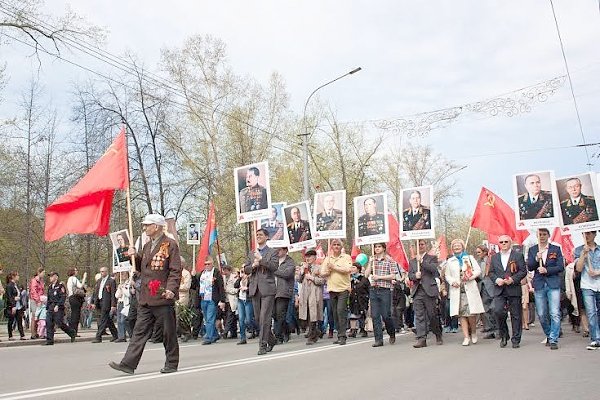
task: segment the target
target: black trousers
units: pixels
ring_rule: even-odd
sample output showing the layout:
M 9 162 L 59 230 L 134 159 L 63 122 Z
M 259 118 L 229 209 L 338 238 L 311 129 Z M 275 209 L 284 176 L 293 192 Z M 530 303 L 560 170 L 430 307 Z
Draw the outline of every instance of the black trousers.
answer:
M 69 325 L 77 334 L 79 325 L 81 313 L 81 308 L 84 301 L 82 297 L 73 295 L 68 298 L 71 310 L 69 321 Z
M 347 290 L 342 292 L 330 292 L 331 307 L 333 311 L 334 324 L 338 332 L 338 338 L 346 337 L 347 324 L 347 320 L 348 314 L 347 304 L 349 293 Z
M 275 325 L 274 329 L 276 337 L 279 339 L 283 339 L 283 337 L 289 333 L 287 327 L 286 321 L 286 317 L 289 305 L 290 300 L 291 299 L 287 298 L 280 297 L 275 299 L 275 311 L 274 315 Z
M 268 296 L 261 296 L 258 291 L 252 298 L 252 302 L 254 311 L 255 321 L 257 321 L 260 330 L 259 335 L 259 347 L 266 347 L 269 342 L 274 342 L 274 336 L 271 329 L 271 322 L 273 314 L 274 302 L 274 295 Z
M 146 343 L 150 338 L 157 320 L 163 321 L 163 342 L 166 358 L 165 367 L 170 367 L 177 368 L 179 361 L 179 346 L 176 331 L 176 323 L 174 306 L 170 305 L 160 306 L 155 306 L 139 305 L 138 308 L 137 318 L 133 334 L 121 363 L 136 370 L 143 353 Z
M 21 337 L 25 337 L 23 326 L 23 310 L 16 310 L 15 314 L 9 313 L 8 316 L 8 324 L 7 322 L 8 336 L 10 338 L 12 338 L 13 334 L 13 326 L 16 320 L 16 322 L 17 328 L 19 332 Z
M 46 320 L 46 339 L 48 343 L 54 343 L 55 324 L 59 326 L 61 330 L 62 330 L 70 336 L 74 335 L 75 333 L 64 321 L 64 306 L 60 306 L 56 312 L 54 310 L 54 305 L 49 303 L 47 307 Z
M 236 314 L 231 310 L 230 303 L 226 302 L 225 316 L 224 325 L 224 334 L 227 335 L 228 333 L 230 338 L 237 338 L 237 318 Z
M 483 286 L 480 292 L 485 313 L 482 316 L 483 326 L 486 331 L 492 332 L 497 330 L 496 318 L 493 309 L 493 298 L 488 292 L 485 286 Z
M 428 330 L 428 328 L 438 337 L 442 335 L 437 304 L 437 298 L 429 296 L 420 285 L 413 297 L 413 305 L 416 323 L 416 335 L 417 339 L 426 339 Z
M 512 337 L 511 339 L 512 343 L 520 343 L 522 332 L 522 296 L 507 296 L 501 295 L 494 297 L 493 308 L 501 338 L 510 338 L 508 330 L 507 319 L 508 313 L 510 310 L 511 317 L 512 333 Z
M 100 313 L 99 318 L 98 329 L 96 335 L 96 340 L 102 340 L 102 334 L 107 327 L 114 339 L 118 339 L 118 332 L 113 322 L 111 313 L 111 309 L 110 305 L 105 307 L 100 307 Z

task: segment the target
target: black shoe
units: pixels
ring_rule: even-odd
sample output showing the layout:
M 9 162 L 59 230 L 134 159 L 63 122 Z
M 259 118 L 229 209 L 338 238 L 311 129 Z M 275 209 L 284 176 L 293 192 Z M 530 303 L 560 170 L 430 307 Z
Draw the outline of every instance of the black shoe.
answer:
M 368 337 L 368 332 L 366 330 L 362 330 L 361 333 L 361 337 Z
M 520 344 L 518 343 L 512 343 L 512 348 L 517 349 L 515 348 L 520 348 Z
M 441 334 L 436 336 L 436 344 L 439 345 L 443 345 L 443 338 Z
M 349 332 L 348 337 L 356 338 L 357 333 L 357 329 L 351 329 L 350 334 Z
M 108 365 L 112 368 L 119 371 L 129 374 L 134 374 L 134 369 L 120 363 L 116 363 L 111 361 Z
M 266 352 L 268 352 L 266 347 L 260 347 L 258 352 L 257 355 L 263 355 L 268 353 Z
M 164 374 L 177 372 L 177 368 L 170 366 L 164 366 L 159 372 Z
M 202 345 L 209 345 L 215 342 L 208 340 L 204 340 L 202 343 Z
M 112 342 L 116 342 L 118 339 L 118 337 L 114 337 L 109 341 Z
M 271 352 L 273 350 L 274 346 L 275 345 L 267 344 L 266 349 L 265 347 L 266 351 L 267 352 Z
M 550 345 L 550 349 L 553 350 L 557 350 L 558 348 L 558 344 L 556 343 L 551 343 Z
M 102 339 L 97 338 L 93 340 L 92 339 L 91 343 L 102 343 Z
M 503 348 L 507 346 L 508 340 L 506 337 L 502 337 L 500 343 L 500 347 Z
M 71 343 L 74 343 L 76 340 L 77 335 L 74 332 L 73 334 L 68 336 L 70 336 L 70 339 Z
M 282 338 L 278 338 L 276 344 L 281 345 L 284 343 L 284 339 Z
M 382 347 L 384 345 L 383 342 L 384 341 L 377 341 L 371 345 L 373 346 L 371 347 Z
M 420 348 L 427 347 L 426 339 L 418 339 L 416 343 L 412 346 L 415 348 Z
M 338 344 L 341 345 L 346 345 L 346 341 L 347 341 L 346 337 L 340 337 L 338 340 Z
M 247 344 L 247 340 L 245 339 L 240 340 L 237 344 L 238 345 L 243 345 Z
M 495 339 L 496 337 L 494 332 L 490 332 L 492 333 L 488 333 L 482 338 L 487 339 Z
M 396 339 L 395 334 L 391 334 L 393 335 L 390 335 L 389 340 L 389 344 L 391 345 L 395 344 Z
M 114 339 L 114 343 L 123 343 L 128 341 L 124 338 L 119 338 L 115 340 Z
M 43 346 L 47 346 L 54 345 L 54 344 L 53 340 L 52 342 L 47 341 L 40 344 Z

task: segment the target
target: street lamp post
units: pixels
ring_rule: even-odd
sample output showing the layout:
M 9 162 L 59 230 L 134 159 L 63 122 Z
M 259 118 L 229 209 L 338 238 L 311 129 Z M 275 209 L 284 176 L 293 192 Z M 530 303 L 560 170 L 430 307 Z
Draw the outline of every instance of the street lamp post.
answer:
M 303 114 L 303 123 L 305 132 L 301 134 L 302 138 L 303 154 L 303 200 L 309 200 L 310 195 L 309 184 L 309 171 L 308 148 L 308 138 L 309 134 L 308 129 L 308 125 L 306 122 L 306 113 L 308 104 L 310 100 L 315 93 L 322 88 L 331 84 L 347 76 L 358 72 L 363 68 L 359 67 L 336 78 L 321 85 L 311 92 L 307 99 L 305 103 Z

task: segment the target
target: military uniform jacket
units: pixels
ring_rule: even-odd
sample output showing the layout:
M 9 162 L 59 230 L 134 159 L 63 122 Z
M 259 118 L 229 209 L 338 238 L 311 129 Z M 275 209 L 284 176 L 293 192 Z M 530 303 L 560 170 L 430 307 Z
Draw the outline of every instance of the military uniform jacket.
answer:
M 329 215 L 324 211 L 318 214 L 316 221 L 316 231 L 337 230 L 342 230 L 342 218 L 343 214 L 341 210 L 336 209 L 332 209 Z
M 257 210 L 262 210 L 268 208 L 267 197 L 267 193 L 265 188 L 259 185 L 250 188 L 248 187 L 241 190 L 239 194 L 240 205 L 240 209 L 242 213 L 249 212 Z
M 382 213 L 378 213 L 373 216 L 366 214 L 359 217 L 358 222 L 358 228 L 359 236 L 367 236 L 381 234 L 385 233 L 385 218 Z
M 178 297 L 179 288 L 182 274 L 182 268 L 179 249 L 176 241 L 163 234 L 159 242 L 153 250 L 152 247 L 152 240 L 144 245 L 141 255 L 136 255 L 136 269 L 140 271 L 141 279 L 141 285 L 138 297 L 138 303 L 141 305 L 156 306 L 167 305 L 174 305 L 175 301 Z M 149 282 L 156 280 L 160 282 L 159 292 L 154 296 L 150 296 Z M 169 290 L 175 294 L 175 299 L 165 299 L 161 295 L 164 290 Z
M 546 191 L 541 191 L 535 203 L 532 203 L 529 193 L 524 194 L 519 196 L 518 201 L 519 209 L 520 220 L 526 220 L 542 218 L 550 218 L 554 216 L 553 207 L 553 203 L 551 193 Z
M 48 286 L 47 297 L 47 308 L 49 310 L 55 306 L 64 307 L 65 301 L 67 297 L 65 285 L 61 282 L 57 282 Z
M 274 296 L 276 293 L 276 285 L 274 272 L 279 268 L 278 256 L 277 251 L 265 246 L 262 253 L 262 257 L 257 268 L 253 270 L 252 265 L 254 258 L 254 253 L 250 252 L 244 265 L 244 272 L 249 275 L 248 296 L 253 297 L 259 292 L 261 297 L 270 296 Z
M 577 205 L 574 204 L 570 198 L 560 203 L 564 225 L 568 225 L 598 220 L 598 216 L 596 204 L 593 196 L 586 196 L 582 194 Z
M 297 223 L 293 222 L 287 225 L 288 232 L 290 240 L 290 243 L 297 243 L 301 241 L 311 240 L 312 239 L 310 231 L 310 227 L 308 221 L 304 220 L 300 220 L 298 223 L 298 228 L 296 228 L 296 224 Z
M 403 231 L 407 231 L 427 229 L 431 229 L 431 222 L 430 209 L 422 206 L 417 209 L 417 213 L 413 215 L 412 208 L 405 209 L 403 212 Z M 419 223 L 420 227 L 414 227 Z

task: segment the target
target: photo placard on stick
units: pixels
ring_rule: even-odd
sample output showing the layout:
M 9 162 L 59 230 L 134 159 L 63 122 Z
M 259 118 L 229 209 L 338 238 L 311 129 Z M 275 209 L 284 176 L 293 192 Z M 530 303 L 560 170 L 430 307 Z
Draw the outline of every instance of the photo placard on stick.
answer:
M 286 231 L 286 225 L 284 212 L 285 202 L 276 202 L 271 204 L 271 213 L 270 218 L 260 220 L 260 227 L 269 233 L 269 240 L 267 240 L 267 246 L 272 248 L 281 247 L 288 247 L 289 245 L 288 237 Z
M 130 271 L 132 266 L 131 262 L 131 258 L 127 254 L 128 250 L 131 245 L 131 239 L 129 233 L 127 229 L 123 229 L 109 234 L 113 248 L 113 272 L 121 272 Z
M 190 245 L 199 245 L 200 243 L 199 232 L 199 228 L 200 224 L 198 222 L 194 222 L 192 223 L 188 223 L 187 226 L 186 234 L 187 238 L 187 244 Z
M 596 199 L 598 198 L 599 191 L 598 186 L 598 181 L 595 173 L 588 172 L 580 174 L 568 176 L 563 178 L 557 178 L 556 183 L 556 188 L 560 202 L 559 204 L 562 229 L 562 234 L 569 234 L 573 232 L 582 232 L 600 229 L 600 223 Z
M 286 226 L 286 231 L 289 243 L 289 252 L 299 251 L 308 248 L 316 247 L 316 241 L 313 234 L 315 231 L 313 222 L 310 218 L 310 206 L 308 201 L 298 202 L 284 207 L 284 211 Z
M 428 238 L 435 238 L 434 212 L 432 212 L 433 200 L 433 186 L 420 186 L 411 188 L 403 189 L 400 196 L 401 202 L 398 208 L 402 210 L 402 222 L 400 225 L 400 236 L 401 240 L 423 239 Z
M 236 168 L 233 171 L 233 178 L 235 182 L 235 198 L 238 223 L 260 220 L 262 218 L 269 218 L 271 202 L 271 189 L 269 181 L 269 164 L 265 161 Z
M 513 178 L 513 185 L 515 205 L 516 229 L 521 230 L 537 229 L 542 227 L 551 228 L 559 225 L 559 200 L 554 181 L 554 171 L 538 171 L 534 172 L 516 174 Z
M 358 246 L 362 245 L 380 243 L 387 243 L 389 240 L 389 225 L 387 215 L 388 212 L 387 193 L 377 193 L 353 198 L 355 231 L 355 242 Z
M 346 238 L 346 190 L 335 191 L 315 193 L 314 202 L 314 206 L 315 236 L 316 239 L 338 238 Z

